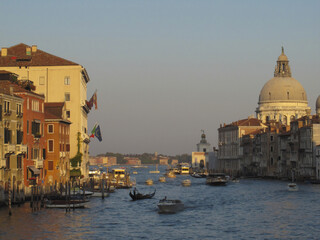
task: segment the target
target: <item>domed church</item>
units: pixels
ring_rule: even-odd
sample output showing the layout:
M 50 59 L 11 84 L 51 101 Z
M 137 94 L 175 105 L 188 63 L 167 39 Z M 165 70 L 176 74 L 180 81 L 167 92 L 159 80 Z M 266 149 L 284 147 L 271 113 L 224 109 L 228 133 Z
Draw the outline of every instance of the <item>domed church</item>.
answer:
M 260 119 L 264 124 L 270 120 L 275 120 L 280 122 L 288 126 L 292 120 L 302 117 L 311 113 L 311 109 L 308 105 L 307 96 L 305 91 L 302 85 L 295 79 L 291 77 L 291 72 L 288 57 L 284 54 L 284 50 L 282 46 L 282 53 L 278 58 L 276 68 L 275 66 L 274 78 L 270 79 L 263 87 L 260 93 L 259 98 L 258 106 L 256 110 L 256 114 L 258 119 Z

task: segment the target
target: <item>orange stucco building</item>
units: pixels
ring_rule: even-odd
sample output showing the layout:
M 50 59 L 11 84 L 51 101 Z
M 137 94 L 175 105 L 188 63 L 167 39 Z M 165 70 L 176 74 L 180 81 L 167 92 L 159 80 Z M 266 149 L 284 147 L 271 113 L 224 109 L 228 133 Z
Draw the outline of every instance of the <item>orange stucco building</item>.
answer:
M 61 183 L 65 184 L 64 183 L 69 180 L 70 176 L 70 126 L 71 122 L 67 120 L 66 115 L 66 110 L 64 102 L 60 102 L 56 103 L 45 103 L 45 134 L 47 141 L 47 153 L 46 164 L 44 168 L 45 174 L 45 185 L 52 185 Z

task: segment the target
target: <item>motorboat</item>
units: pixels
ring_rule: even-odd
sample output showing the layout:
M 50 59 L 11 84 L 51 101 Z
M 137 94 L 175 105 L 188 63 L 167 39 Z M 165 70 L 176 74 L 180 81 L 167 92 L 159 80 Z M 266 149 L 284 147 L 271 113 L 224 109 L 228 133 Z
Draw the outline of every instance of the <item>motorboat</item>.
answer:
M 191 180 L 187 179 L 186 179 L 182 181 L 182 185 L 186 187 L 190 186 L 191 184 Z
M 70 200 L 57 199 L 55 200 L 47 200 L 45 203 L 45 207 L 48 208 L 84 208 L 87 201 L 85 200 L 70 199 Z
M 160 178 L 159 176 L 159 182 L 166 182 L 166 180 L 165 176 L 161 176 Z
M 287 185 L 288 191 L 298 191 L 298 185 L 296 183 L 292 182 Z
M 159 213 L 175 213 L 184 209 L 184 204 L 179 200 L 170 200 L 165 197 L 164 199 L 160 200 L 158 204 L 157 205 L 159 209 Z
M 133 201 L 138 200 L 146 199 L 150 199 L 155 195 L 156 191 L 156 189 L 153 193 L 147 194 L 143 194 L 138 191 L 135 188 L 133 191 L 133 194 L 130 190 L 129 194 Z
M 146 181 L 146 185 L 153 185 L 153 180 L 151 179 L 147 179 Z
M 288 191 L 298 191 L 298 185 L 294 182 L 295 178 L 294 176 L 294 172 L 293 170 L 291 171 L 292 175 L 292 182 L 287 185 Z
M 176 178 L 176 173 L 175 175 L 174 171 L 170 171 L 166 173 L 166 176 L 169 178 Z
M 137 171 L 133 171 L 133 174 L 138 174 L 138 172 Z
M 195 172 L 189 175 L 195 178 L 205 178 L 209 175 L 207 173 Z
M 209 174 L 206 179 L 206 184 L 216 186 L 223 186 L 227 185 L 228 181 L 225 174 L 223 173 L 212 173 L 214 174 Z
M 181 166 L 179 172 L 179 174 L 183 175 L 184 174 L 189 174 L 190 173 L 190 169 L 189 166 Z

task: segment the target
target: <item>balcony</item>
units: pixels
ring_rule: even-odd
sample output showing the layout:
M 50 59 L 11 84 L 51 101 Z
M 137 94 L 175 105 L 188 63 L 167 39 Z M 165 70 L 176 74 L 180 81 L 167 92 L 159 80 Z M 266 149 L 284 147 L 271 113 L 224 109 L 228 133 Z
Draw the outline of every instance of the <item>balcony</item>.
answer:
M 62 158 L 66 156 L 65 152 L 60 152 L 60 158 Z
M 35 160 L 36 169 L 37 168 L 43 168 L 43 160 Z
M 19 154 L 23 154 L 27 152 L 27 145 L 18 144 L 18 146 L 17 144 L 15 149 L 17 156 Z
M 4 144 L 4 154 L 10 153 L 12 153 L 10 154 L 15 153 L 16 147 L 16 145 L 10 144 Z
M 10 110 L 5 110 L 4 113 L 5 116 L 10 116 L 12 113 L 12 111 Z
M 23 117 L 23 113 L 21 112 L 19 114 L 18 112 L 16 116 L 18 117 L 16 118 L 22 118 Z

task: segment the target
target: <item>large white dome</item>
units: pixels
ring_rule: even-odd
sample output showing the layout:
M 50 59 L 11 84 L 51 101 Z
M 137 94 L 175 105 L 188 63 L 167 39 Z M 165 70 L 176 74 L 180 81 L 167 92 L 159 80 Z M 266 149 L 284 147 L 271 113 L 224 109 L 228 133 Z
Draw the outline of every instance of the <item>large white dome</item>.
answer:
M 295 79 L 291 77 L 275 77 L 271 79 L 263 86 L 263 87 L 260 93 L 259 98 L 259 103 L 272 102 L 296 102 L 294 101 L 303 102 L 307 102 L 307 96 L 305 91 L 302 85 Z

